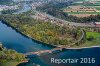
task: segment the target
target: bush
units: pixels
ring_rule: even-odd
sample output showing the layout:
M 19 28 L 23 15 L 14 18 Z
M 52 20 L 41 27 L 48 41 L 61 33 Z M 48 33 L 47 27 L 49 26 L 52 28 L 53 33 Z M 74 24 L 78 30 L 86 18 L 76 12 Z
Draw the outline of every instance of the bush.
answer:
M 92 36 L 90 36 L 86 39 L 89 41 L 95 40 L 94 39 L 94 37 Z

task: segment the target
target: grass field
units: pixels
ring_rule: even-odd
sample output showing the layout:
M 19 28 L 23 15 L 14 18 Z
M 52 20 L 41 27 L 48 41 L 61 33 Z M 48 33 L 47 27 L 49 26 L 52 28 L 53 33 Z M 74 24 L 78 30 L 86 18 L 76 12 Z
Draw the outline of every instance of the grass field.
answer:
M 66 12 L 69 14 L 100 14 L 100 12 Z
M 100 33 L 92 32 L 87 32 L 86 34 L 88 39 L 91 35 L 92 36 L 95 38 L 100 38 Z
M 100 37 L 97 38 L 92 41 L 87 41 L 83 44 L 79 46 L 81 47 L 87 47 L 96 46 L 100 46 Z
M 88 40 L 83 44 L 79 46 L 75 46 L 76 48 L 85 47 L 98 46 L 100 46 L 100 33 L 92 32 L 88 32 L 87 31 L 86 36 L 88 39 L 91 35 L 92 36 L 95 38 L 91 41 L 88 41 Z
M 81 45 L 84 46 L 88 46 L 86 47 L 95 46 L 100 46 L 100 33 L 92 32 L 87 32 L 86 34 L 87 40 L 91 35 L 94 39 L 92 41 L 88 41 L 88 39 L 85 44 Z

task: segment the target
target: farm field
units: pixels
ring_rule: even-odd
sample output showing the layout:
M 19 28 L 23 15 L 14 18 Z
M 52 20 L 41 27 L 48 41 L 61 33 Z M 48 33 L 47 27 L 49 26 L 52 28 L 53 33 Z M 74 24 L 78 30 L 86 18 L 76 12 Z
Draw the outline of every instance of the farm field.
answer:
M 87 17 L 87 16 L 100 14 L 100 1 L 89 1 L 81 0 L 77 2 L 76 2 L 73 4 L 67 7 L 63 8 L 63 11 L 67 13 L 69 14 L 67 15 L 71 15 L 79 17 Z
M 68 14 L 100 14 L 100 12 L 68 12 Z

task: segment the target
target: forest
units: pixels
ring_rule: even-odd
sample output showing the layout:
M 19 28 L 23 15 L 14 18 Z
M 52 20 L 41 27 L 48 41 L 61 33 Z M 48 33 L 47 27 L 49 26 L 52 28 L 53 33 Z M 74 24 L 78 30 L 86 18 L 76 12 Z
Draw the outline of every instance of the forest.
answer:
M 0 20 L 3 20 L 7 23 L 12 26 L 16 29 L 20 31 L 22 33 L 34 39 L 48 44 L 59 45 L 71 45 L 69 44 L 73 43 L 78 40 L 81 35 L 81 31 L 79 30 L 76 29 L 78 28 L 67 26 L 69 25 L 65 26 L 61 26 L 54 24 L 53 24 L 49 22 L 42 22 L 44 21 L 34 19 L 29 16 L 30 15 L 24 14 L 19 14 L 17 15 L 2 15 L 0 16 Z

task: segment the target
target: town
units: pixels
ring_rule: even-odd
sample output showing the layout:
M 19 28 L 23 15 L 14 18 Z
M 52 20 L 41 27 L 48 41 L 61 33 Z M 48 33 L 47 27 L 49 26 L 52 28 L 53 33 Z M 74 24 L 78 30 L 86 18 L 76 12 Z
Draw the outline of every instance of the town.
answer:
M 13 6 L 1 5 L 0 6 L 0 11 L 7 10 L 14 10 L 19 8 L 18 5 Z

